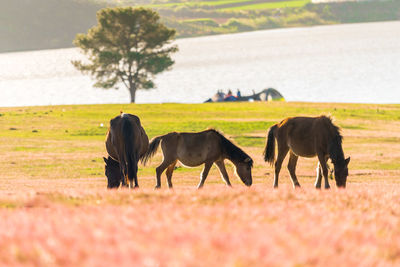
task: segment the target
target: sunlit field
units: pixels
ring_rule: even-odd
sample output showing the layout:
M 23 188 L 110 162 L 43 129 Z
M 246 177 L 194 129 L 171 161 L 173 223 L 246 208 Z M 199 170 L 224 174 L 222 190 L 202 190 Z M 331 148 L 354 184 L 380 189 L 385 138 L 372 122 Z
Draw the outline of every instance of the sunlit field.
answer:
M 39 266 L 273 266 L 395 266 L 400 264 L 400 105 L 371 105 L 279 102 L 275 103 L 173 104 L 137 105 L 103 105 L 0 108 L 0 265 Z M 216 168 L 212 168 L 203 189 L 195 190 L 202 167 L 190 168 L 178 166 L 173 175 L 174 190 L 168 190 L 164 175 L 161 190 L 154 191 L 155 169 L 161 161 L 161 152 L 157 153 L 148 166 L 139 165 L 139 190 L 107 190 L 102 157 L 106 156 L 104 141 L 109 120 L 121 111 L 138 115 L 150 138 L 173 131 L 199 131 L 211 127 L 216 128 L 245 150 L 254 160 L 253 185 L 248 189 L 234 175 L 232 165 L 226 164 L 234 188 L 225 187 Z M 322 114 L 331 115 L 343 131 L 345 156 L 351 156 L 347 188 L 339 191 L 330 179 L 332 190 L 317 190 L 313 188 L 318 160 L 299 158 L 297 173 L 302 188 L 294 191 L 285 167 L 281 172 L 279 189 L 272 189 L 272 168 L 262 160 L 262 153 L 268 128 L 285 117 L 299 115 L 316 116 Z

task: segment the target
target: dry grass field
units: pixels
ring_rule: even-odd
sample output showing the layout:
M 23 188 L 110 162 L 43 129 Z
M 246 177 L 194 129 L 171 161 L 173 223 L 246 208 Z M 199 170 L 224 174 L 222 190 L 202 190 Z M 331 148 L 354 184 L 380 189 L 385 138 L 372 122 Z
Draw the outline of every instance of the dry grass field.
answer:
M 400 105 L 371 105 L 281 102 L 277 103 L 255 103 L 131 105 L 107 105 L 0 108 L 0 266 L 222 266 L 399 266 L 400 259 Z M 105 153 L 104 140 L 109 119 L 119 114 L 120 110 L 138 115 L 150 138 L 172 131 L 197 131 L 212 127 L 221 131 L 254 158 L 253 185 L 248 189 L 234 176 L 232 165 L 226 164 L 234 188 L 225 187 L 217 170 L 213 167 L 203 189 L 196 190 L 201 168 L 177 167 L 173 176 L 174 190 L 167 190 L 164 175 L 161 190 L 153 191 L 155 168 L 162 158 L 159 151 L 147 167 L 140 165 L 138 190 L 107 190 L 102 157 Z M 314 190 L 316 159 L 299 159 L 297 172 L 302 188 L 294 191 L 285 167 L 281 172 L 279 189 L 272 189 L 272 168 L 261 160 L 267 128 L 287 116 L 303 115 L 314 116 L 328 113 L 343 130 L 345 156 L 351 156 L 347 188 L 339 191 L 331 179 L 332 190 Z

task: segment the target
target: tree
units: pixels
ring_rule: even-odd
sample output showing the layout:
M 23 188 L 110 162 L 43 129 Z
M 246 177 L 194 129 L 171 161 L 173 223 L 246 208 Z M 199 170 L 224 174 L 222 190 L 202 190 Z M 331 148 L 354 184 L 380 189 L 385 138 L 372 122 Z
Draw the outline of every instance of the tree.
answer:
M 170 68 L 174 63 L 170 55 L 178 50 L 177 46 L 169 44 L 175 35 L 175 30 L 168 28 L 160 22 L 160 17 L 156 12 L 150 9 L 126 7 L 100 9 L 97 13 L 98 24 L 90 29 L 87 34 L 78 34 L 74 40 L 74 44 L 81 49 L 84 54 L 88 56 L 88 61 L 72 61 L 73 65 L 82 72 L 92 75 L 96 80 L 95 87 L 107 88 L 117 88 L 122 83 L 129 89 L 131 97 L 131 103 L 135 102 L 136 89 L 150 89 L 156 87 L 153 81 L 154 75 Z

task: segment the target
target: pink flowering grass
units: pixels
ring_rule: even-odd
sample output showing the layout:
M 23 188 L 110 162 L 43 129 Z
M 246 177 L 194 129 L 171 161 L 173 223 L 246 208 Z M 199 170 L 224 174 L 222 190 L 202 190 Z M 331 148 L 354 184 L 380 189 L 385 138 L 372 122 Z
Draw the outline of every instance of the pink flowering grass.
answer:
M 399 186 L 391 184 L 374 185 L 362 184 L 352 184 L 345 190 L 318 191 L 308 186 L 300 190 L 294 190 L 286 185 L 277 190 L 263 185 L 256 185 L 249 189 L 238 186 L 232 189 L 217 185 L 211 185 L 200 191 L 189 188 L 156 191 L 139 189 L 134 191 L 79 190 L 36 194 L 21 198 L 10 208 L 0 210 L 0 264 L 5 265 L 38 266 L 236 266 L 351 266 L 400 265 L 400 201 Z
M 225 103 L 209 105 L 158 104 L 150 105 L 107 105 L 0 108 L 0 266 L 280 266 L 400 266 L 400 140 L 399 105 L 395 105 L 275 102 L 271 103 Z M 234 188 L 224 186 L 217 169 L 213 166 L 202 191 L 195 190 L 202 168 L 177 168 L 173 175 L 174 190 L 166 189 L 165 174 L 162 178 L 162 189 L 154 192 L 155 169 L 161 161 L 160 151 L 147 166 L 139 165 L 139 190 L 107 190 L 102 156 L 106 156 L 104 141 L 106 129 L 99 124 L 107 125 L 109 119 L 122 110 L 139 116 L 150 138 L 171 131 L 196 131 L 215 126 L 246 151 L 254 160 L 252 188 L 247 188 L 234 176 L 232 165 L 227 160 L 227 170 Z M 262 155 L 265 137 L 269 126 L 288 116 L 331 114 L 343 129 L 345 155 L 351 157 L 347 189 L 338 191 L 331 180 L 332 190 L 314 190 L 313 185 L 316 175 L 317 159 L 300 158 L 296 170 L 302 189 L 294 191 L 285 166 L 281 172 L 278 190 L 272 190 L 273 169 L 265 163 Z

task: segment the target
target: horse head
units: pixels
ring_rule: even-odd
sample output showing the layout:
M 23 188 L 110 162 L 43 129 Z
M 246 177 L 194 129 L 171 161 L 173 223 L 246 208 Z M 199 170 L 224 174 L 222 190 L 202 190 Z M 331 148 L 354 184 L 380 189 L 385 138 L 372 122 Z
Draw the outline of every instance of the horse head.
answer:
M 245 161 L 240 161 L 235 163 L 237 177 L 238 175 L 239 177 L 243 183 L 247 186 L 251 186 L 252 184 L 252 176 L 251 171 L 253 164 L 253 160 L 249 157 L 244 160 Z
M 350 161 L 350 157 L 347 158 L 347 159 L 333 162 L 334 166 L 334 169 L 335 179 L 337 187 L 340 187 L 345 188 L 348 174 L 348 165 Z
M 107 188 L 111 189 L 112 188 L 118 188 L 122 179 L 121 171 L 120 170 L 119 164 L 118 162 L 114 160 L 109 156 L 107 160 L 107 158 L 103 157 L 103 159 L 106 165 L 105 166 L 105 174 L 107 178 L 108 184 L 107 183 Z

